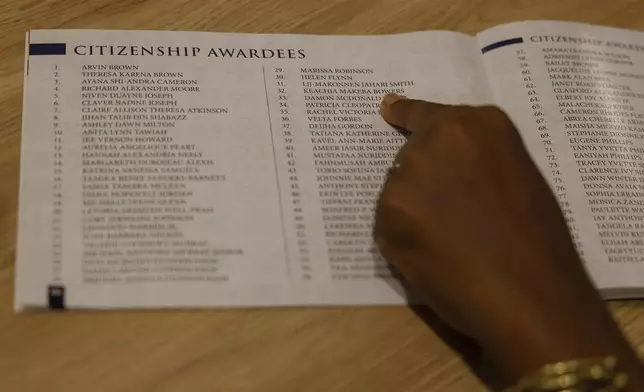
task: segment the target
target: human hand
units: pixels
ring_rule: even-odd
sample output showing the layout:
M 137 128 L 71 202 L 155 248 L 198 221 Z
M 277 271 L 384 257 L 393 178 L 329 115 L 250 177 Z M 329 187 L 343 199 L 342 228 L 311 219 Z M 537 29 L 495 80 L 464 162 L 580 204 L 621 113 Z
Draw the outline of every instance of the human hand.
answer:
M 409 133 L 408 141 L 401 149 L 378 201 L 374 234 L 381 253 L 403 277 L 403 281 L 445 321 L 456 329 L 472 337 L 515 378 L 546 363 L 582 357 L 619 354 L 634 366 L 640 365 L 615 324 L 589 279 L 574 246 L 557 200 L 529 155 L 516 128 L 499 108 L 443 105 L 388 95 L 383 102 L 381 113 L 385 120 Z

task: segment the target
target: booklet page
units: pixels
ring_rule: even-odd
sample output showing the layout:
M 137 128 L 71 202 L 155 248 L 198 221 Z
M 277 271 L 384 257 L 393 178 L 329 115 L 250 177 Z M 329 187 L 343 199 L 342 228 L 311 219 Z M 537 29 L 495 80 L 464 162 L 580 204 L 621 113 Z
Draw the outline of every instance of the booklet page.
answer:
M 378 110 L 381 97 L 388 91 L 446 103 L 490 103 L 491 97 L 476 39 L 453 32 L 426 32 L 392 36 L 348 37 L 225 34 L 186 32 L 67 31 L 33 31 L 28 38 L 26 67 L 16 306 L 89 307 L 139 307 L 393 304 L 405 302 L 396 282 L 372 245 L 371 231 L 374 204 L 388 167 L 404 139 L 380 119 Z
M 581 24 L 558 22 L 523 22 L 500 26 L 483 32 L 478 37 L 484 61 L 496 103 L 506 109 L 518 126 L 527 145 L 559 199 L 578 249 L 582 255 L 594 280 L 607 297 L 626 297 L 636 295 L 644 285 L 644 43 L 644 33 Z

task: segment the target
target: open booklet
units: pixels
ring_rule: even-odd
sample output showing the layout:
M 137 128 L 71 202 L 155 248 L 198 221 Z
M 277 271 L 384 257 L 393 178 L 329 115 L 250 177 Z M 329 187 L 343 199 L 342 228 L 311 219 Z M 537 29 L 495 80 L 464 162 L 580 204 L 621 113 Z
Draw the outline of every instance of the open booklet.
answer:
M 578 248 L 593 279 L 606 298 L 622 298 L 644 294 L 644 33 L 572 23 L 537 21 L 500 25 L 474 37 L 454 32 L 434 31 L 382 36 L 320 36 L 151 31 L 32 31 L 27 37 L 15 307 L 90 308 L 403 304 L 406 298 L 375 249 L 371 235 L 374 205 L 387 171 L 404 139 L 379 118 L 380 97 L 389 92 L 443 103 L 496 104 L 506 110 L 517 125 L 531 153 L 559 199 Z

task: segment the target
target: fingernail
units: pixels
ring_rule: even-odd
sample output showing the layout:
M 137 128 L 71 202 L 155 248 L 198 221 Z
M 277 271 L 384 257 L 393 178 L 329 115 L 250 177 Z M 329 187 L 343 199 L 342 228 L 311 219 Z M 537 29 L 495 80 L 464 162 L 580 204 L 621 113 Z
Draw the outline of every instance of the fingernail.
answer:
M 398 101 L 403 99 L 407 99 L 407 97 L 406 96 L 393 93 L 389 93 L 385 95 L 384 95 L 381 102 L 380 110 L 381 114 L 384 114 L 382 110 L 386 110 L 390 107 L 389 106 Z
M 406 96 L 393 93 L 389 93 L 385 95 L 384 96 L 382 100 L 382 105 L 386 106 L 391 105 L 395 102 L 400 100 L 403 99 L 407 99 L 407 97 Z

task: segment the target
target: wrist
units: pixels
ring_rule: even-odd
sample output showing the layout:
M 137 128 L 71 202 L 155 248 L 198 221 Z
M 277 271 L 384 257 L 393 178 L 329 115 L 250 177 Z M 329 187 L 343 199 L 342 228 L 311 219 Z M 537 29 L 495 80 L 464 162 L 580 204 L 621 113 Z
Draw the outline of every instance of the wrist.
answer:
M 630 381 L 627 391 L 644 391 L 644 367 L 624 337 L 603 303 L 599 301 L 600 306 L 595 309 L 590 306 L 570 308 L 568 312 L 540 312 L 535 308 L 516 316 L 505 328 L 495 328 L 500 333 L 490 333 L 480 340 L 480 344 L 489 358 L 510 381 L 514 382 L 547 364 L 576 359 L 616 356 L 622 370 L 628 374 Z

